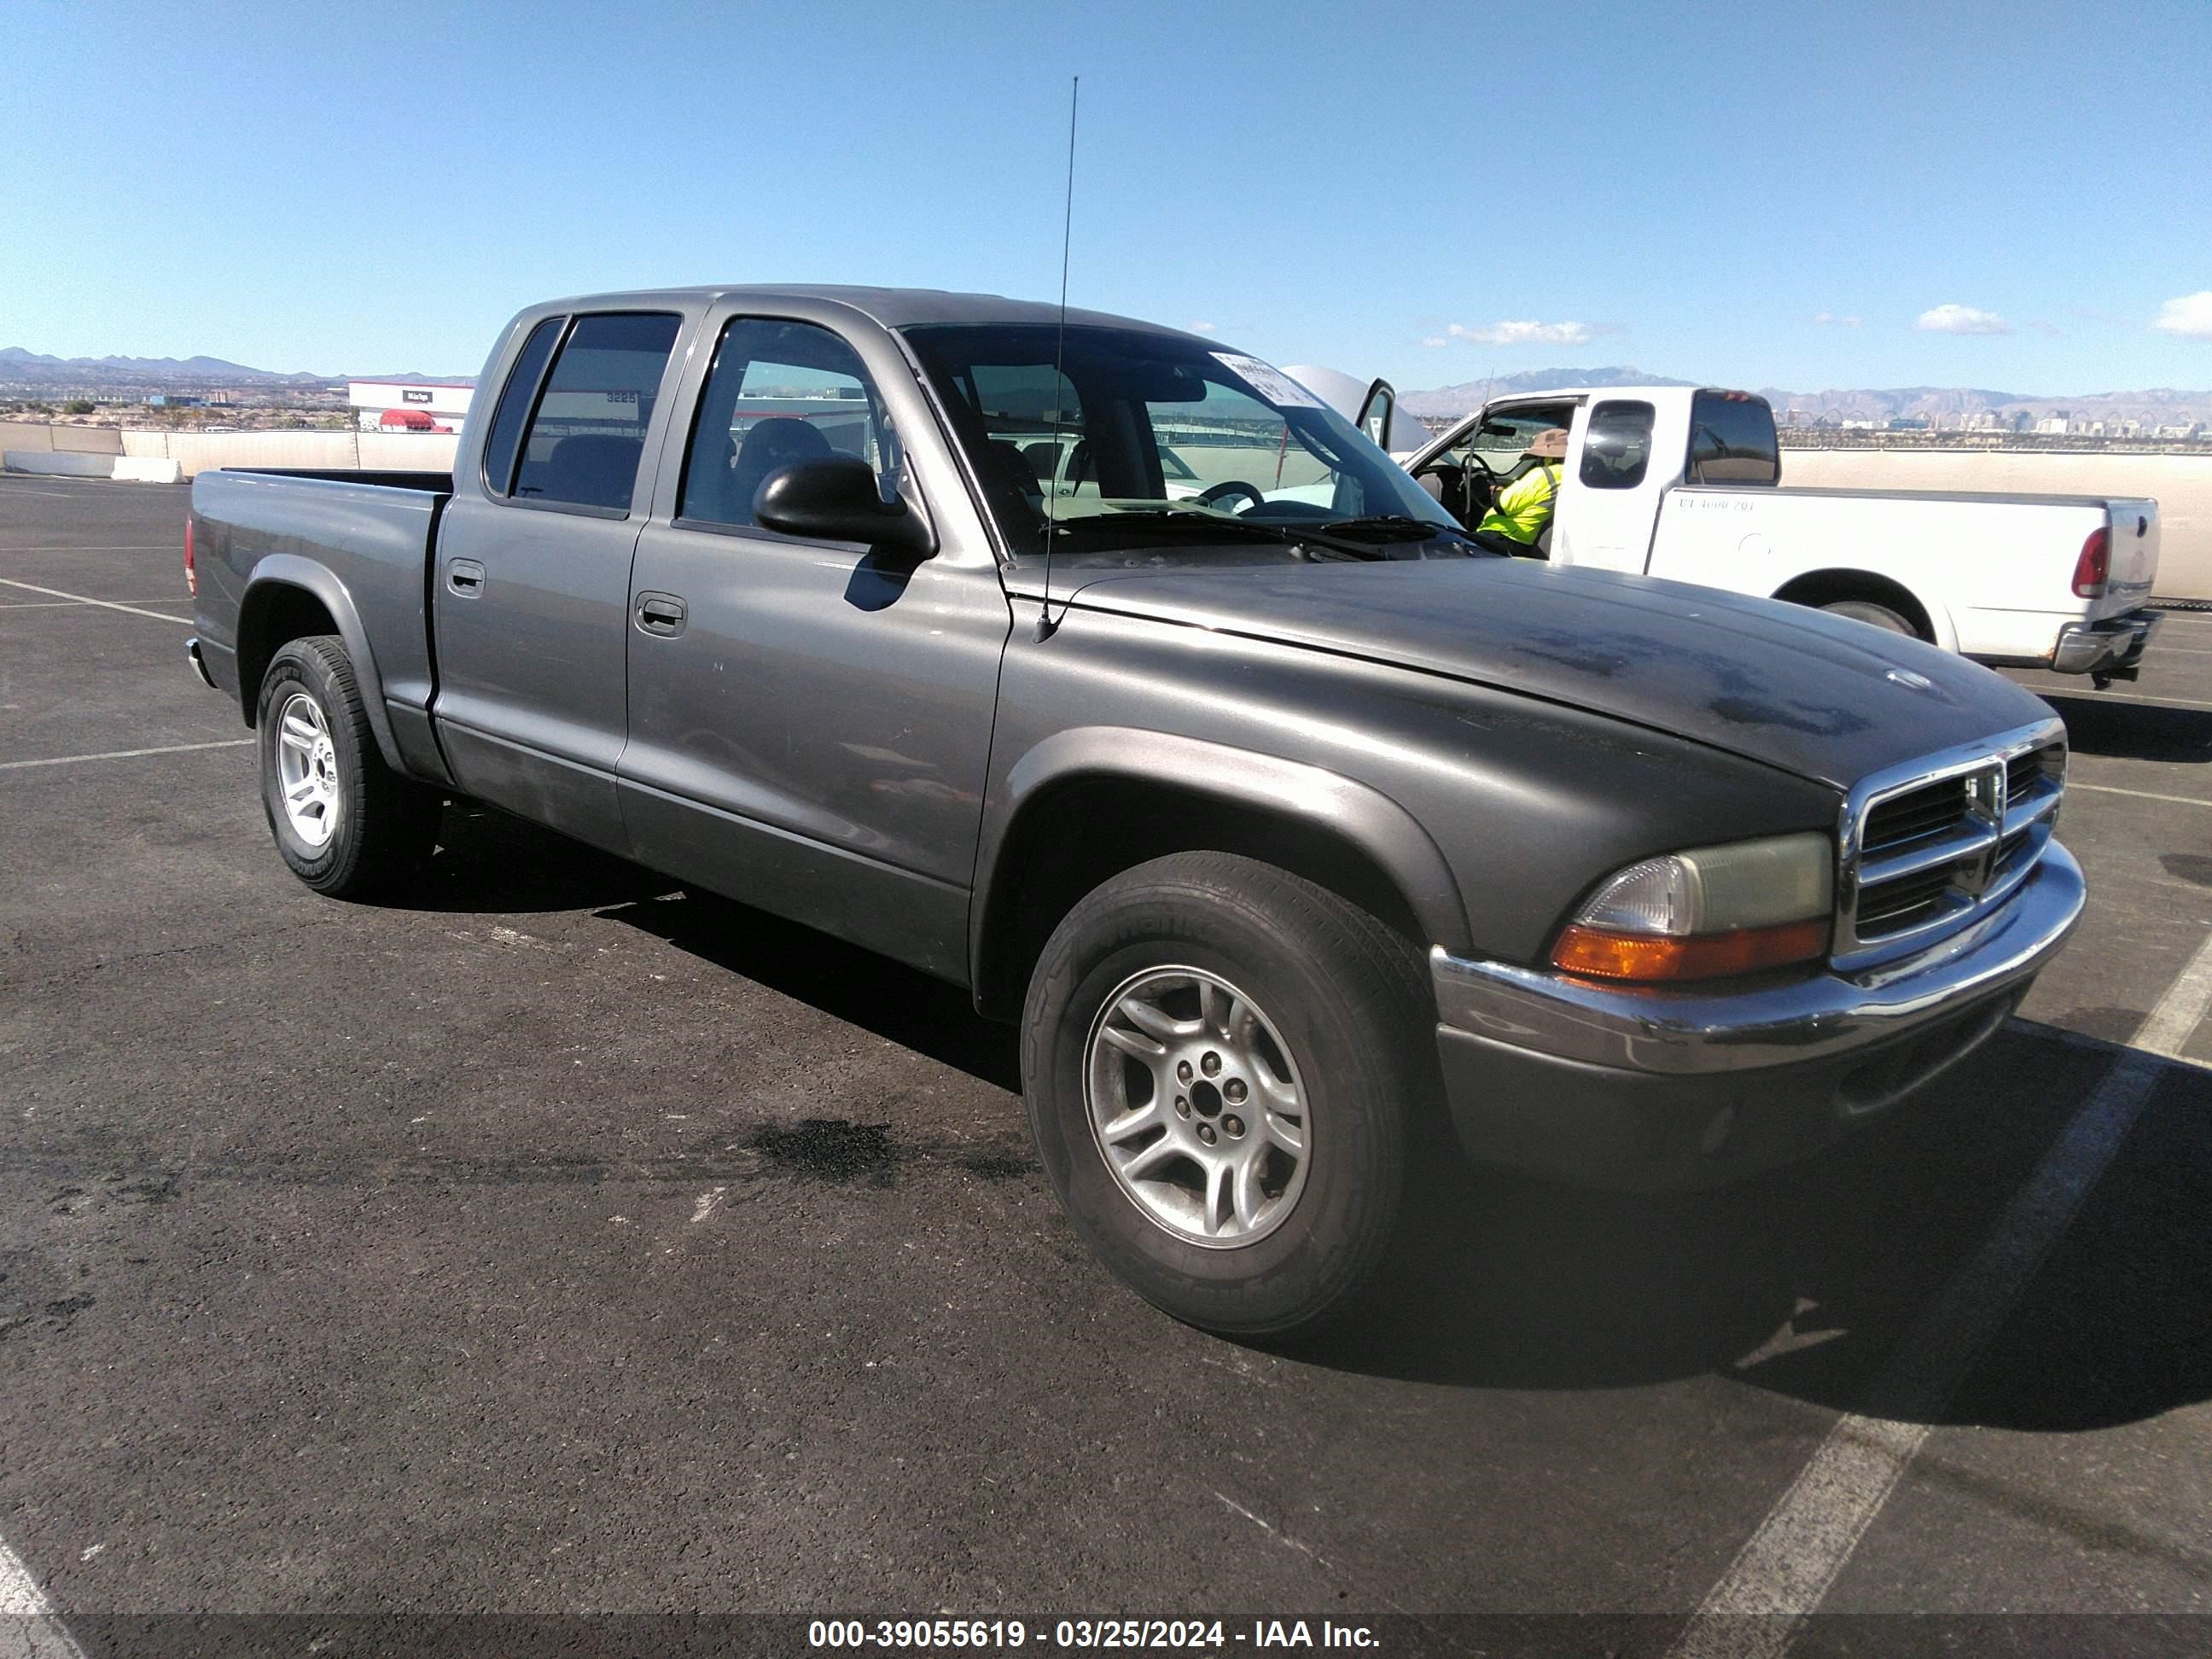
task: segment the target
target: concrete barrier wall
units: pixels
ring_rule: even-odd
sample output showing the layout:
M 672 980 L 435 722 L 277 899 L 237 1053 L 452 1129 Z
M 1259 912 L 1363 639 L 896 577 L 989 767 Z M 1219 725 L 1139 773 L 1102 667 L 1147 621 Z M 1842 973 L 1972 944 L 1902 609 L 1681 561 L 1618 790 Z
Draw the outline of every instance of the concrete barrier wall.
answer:
M 135 458 L 176 459 L 187 479 L 205 469 L 225 467 L 424 471 L 450 471 L 458 440 L 456 435 L 305 431 L 203 434 L 132 430 L 123 433 L 124 453 Z
M 109 478 L 116 459 L 112 455 L 52 450 L 9 450 L 0 453 L 0 465 L 11 471 L 48 475 Z
M 118 428 L 76 427 L 44 422 L 0 422 L 0 451 L 54 452 L 80 452 L 112 456 L 123 453 L 122 434 Z
M 2212 456 L 2031 452 L 1851 449 L 1788 450 L 1783 454 L 1785 486 L 2150 496 L 2160 501 L 2160 568 L 2156 593 L 2168 599 L 2212 599 Z

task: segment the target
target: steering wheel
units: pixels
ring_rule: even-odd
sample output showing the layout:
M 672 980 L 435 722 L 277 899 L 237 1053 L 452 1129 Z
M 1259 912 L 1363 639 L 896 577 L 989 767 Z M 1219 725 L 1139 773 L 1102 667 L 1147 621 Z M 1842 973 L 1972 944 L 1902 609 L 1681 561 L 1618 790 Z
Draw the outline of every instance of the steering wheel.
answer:
M 1194 498 L 1197 504 L 1205 507 L 1218 507 L 1232 497 L 1240 495 L 1248 498 L 1253 506 L 1265 505 L 1265 498 L 1261 491 L 1251 483 L 1238 480 L 1231 480 L 1218 483 L 1202 491 Z

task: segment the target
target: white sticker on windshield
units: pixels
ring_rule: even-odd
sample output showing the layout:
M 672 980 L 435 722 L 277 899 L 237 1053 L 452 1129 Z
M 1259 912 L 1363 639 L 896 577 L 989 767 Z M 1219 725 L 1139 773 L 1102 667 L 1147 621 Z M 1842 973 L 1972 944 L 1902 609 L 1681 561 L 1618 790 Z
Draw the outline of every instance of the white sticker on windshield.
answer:
M 1217 351 L 1212 354 L 1216 360 L 1242 379 L 1265 400 L 1279 407 L 1321 408 L 1324 406 L 1310 392 L 1285 374 L 1261 360 L 1240 354 Z

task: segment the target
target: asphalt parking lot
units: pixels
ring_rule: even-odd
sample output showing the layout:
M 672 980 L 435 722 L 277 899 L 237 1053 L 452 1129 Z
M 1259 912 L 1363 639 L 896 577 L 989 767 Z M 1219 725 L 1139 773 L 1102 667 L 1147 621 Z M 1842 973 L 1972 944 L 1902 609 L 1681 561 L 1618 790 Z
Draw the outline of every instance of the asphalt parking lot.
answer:
M 2136 687 L 2024 676 L 2068 720 L 2075 759 L 2062 831 L 2092 879 L 2087 923 L 2003 1033 L 1920 1104 L 1820 1161 L 1717 1196 L 1627 1200 L 1472 1174 L 1439 1196 L 1375 1316 L 1312 1349 L 1271 1354 L 1176 1326 L 1111 1283 L 1066 1230 L 1025 1145 L 1009 1034 L 976 1021 L 955 990 L 489 814 L 449 811 L 445 850 L 409 902 L 376 908 L 322 901 L 291 879 L 270 846 L 238 714 L 185 669 L 180 489 L 0 478 L 0 1613 L 51 1604 L 85 1653 L 131 1650 L 131 1615 L 690 1613 L 1392 1616 L 1450 1646 L 1503 1650 L 1445 1615 L 1565 1615 L 1516 1638 L 1630 1651 L 1937 1651 L 1966 1629 L 1845 1615 L 2096 1615 L 2098 1624 L 1979 1626 L 1973 1643 L 2027 1650 L 2203 1651 L 2212 1590 L 2212 612 L 2172 616 Z M 1824 1620 L 1805 1628 L 1728 1620 L 1812 1586 Z

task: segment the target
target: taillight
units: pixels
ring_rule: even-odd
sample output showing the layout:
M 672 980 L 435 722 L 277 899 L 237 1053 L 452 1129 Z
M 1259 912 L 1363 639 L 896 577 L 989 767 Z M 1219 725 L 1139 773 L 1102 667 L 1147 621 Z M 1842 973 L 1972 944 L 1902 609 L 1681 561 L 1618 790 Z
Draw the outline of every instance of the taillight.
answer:
M 197 598 L 197 580 L 194 548 L 193 521 L 188 515 L 185 532 L 183 564 L 189 595 Z
M 2086 599 L 2102 598 L 2106 593 L 2109 575 L 2109 538 L 2106 528 L 2100 526 L 2088 536 L 2081 547 L 2074 572 L 2072 591 L 2076 597 Z

